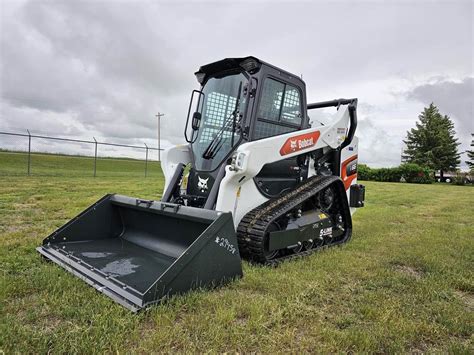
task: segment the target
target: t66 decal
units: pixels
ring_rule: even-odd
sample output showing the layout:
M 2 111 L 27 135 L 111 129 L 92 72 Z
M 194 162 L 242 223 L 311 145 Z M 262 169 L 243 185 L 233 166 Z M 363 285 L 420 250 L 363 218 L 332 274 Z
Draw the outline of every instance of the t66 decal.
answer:
M 350 187 L 352 182 L 357 176 L 357 160 L 358 156 L 356 155 L 347 159 L 342 163 L 341 170 L 341 178 L 343 181 L 346 190 Z

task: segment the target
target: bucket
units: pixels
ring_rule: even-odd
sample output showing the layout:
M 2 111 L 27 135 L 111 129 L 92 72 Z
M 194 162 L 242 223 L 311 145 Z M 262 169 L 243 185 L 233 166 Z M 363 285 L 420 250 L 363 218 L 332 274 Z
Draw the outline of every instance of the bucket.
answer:
M 87 282 L 98 290 L 129 309 L 135 311 L 175 294 L 183 293 L 192 289 L 216 286 L 242 276 L 241 260 L 231 214 L 161 202 L 138 199 L 115 194 L 105 196 L 45 239 L 42 246 L 37 249 L 41 254 Z

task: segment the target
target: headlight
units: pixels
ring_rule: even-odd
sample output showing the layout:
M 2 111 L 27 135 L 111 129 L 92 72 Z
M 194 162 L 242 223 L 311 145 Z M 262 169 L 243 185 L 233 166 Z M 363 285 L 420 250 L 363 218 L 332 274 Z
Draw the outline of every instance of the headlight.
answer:
M 238 170 L 242 170 L 244 166 L 244 162 L 245 160 L 246 154 L 242 152 L 238 152 L 240 153 L 235 153 L 233 157 L 232 156 L 231 170 L 235 170 L 234 171 Z
M 244 161 L 246 156 L 245 153 L 241 152 L 237 155 L 235 166 L 240 170 L 243 169 Z

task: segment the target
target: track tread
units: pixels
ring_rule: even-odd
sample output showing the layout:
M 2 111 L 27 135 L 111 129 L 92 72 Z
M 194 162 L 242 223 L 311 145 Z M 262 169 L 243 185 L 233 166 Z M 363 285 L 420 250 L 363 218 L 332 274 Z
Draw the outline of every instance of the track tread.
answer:
M 242 257 L 251 261 L 271 266 L 275 266 L 284 261 L 303 257 L 330 246 L 340 244 L 345 242 L 350 238 L 351 226 L 349 212 L 349 228 L 348 235 L 342 240 L 329 245 L 324 245 L 313 249 L 307 250 L 294 254 L 284 255 L 272 260 L 267 260 L 264 253 L 265 235 L 270 224 L 281 216 L 289 212 L 308 199 L 331 185 L 337 183 L 343 184 L 339 177 L 333 176 L 315 176 L 308 179 L 294 189 L 289 191 L 281 196 L 270 200 L 247 213 L 242 219 L 237 228 L 237 235 L 239 247 Z

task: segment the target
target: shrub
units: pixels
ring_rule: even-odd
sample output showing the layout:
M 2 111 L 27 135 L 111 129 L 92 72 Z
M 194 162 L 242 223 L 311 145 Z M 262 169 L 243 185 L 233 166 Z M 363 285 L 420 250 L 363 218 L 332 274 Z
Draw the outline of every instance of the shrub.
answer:
M 456 185 L 463 185 L 470 184 L 472 183 L 471 178 L 469 175 L 469 174 L 458 171 L 454 177 L 452 183 Z
M 358 178 L 362 180 L 373 180 L 372 177 L 372 169 L 365 164 L 358 164 L 357 169 Z
M 428 168 L 420 166 L 420 165 L 412 163 L 406 163 L 399 166 L 400 171 L 401 169 L 401 173 L 407 182 L 414 183 L 422 183 L 429 184 L 434 182 L 434 176 L 433 171 Z
M 402 178 L 402 174 L 399 168 L 397 167 L 393 167 L 395 168 L 383 168 L 377 169 L 378 171 L 378 175 L 377 173 L 378 180 L 376 181 L 391 182 L 400 182 L 401 178 Z
M 465 180 L 464 176 L 458 173 L 454 176 L 453 180 L 453 184 L 458 185 L 465 185 Z
M 428 184 L 434 181 L 433 173 L 430 169 L 411 163 L 407 163 L 399 166 L 400 167 L 386 168 L 371 168 L 364 164 L 358 164 L 358 178 L 362 180 L 369 180 L 385 182 L 399 182 L 403 181 L 411 183 L 423 183 Z

